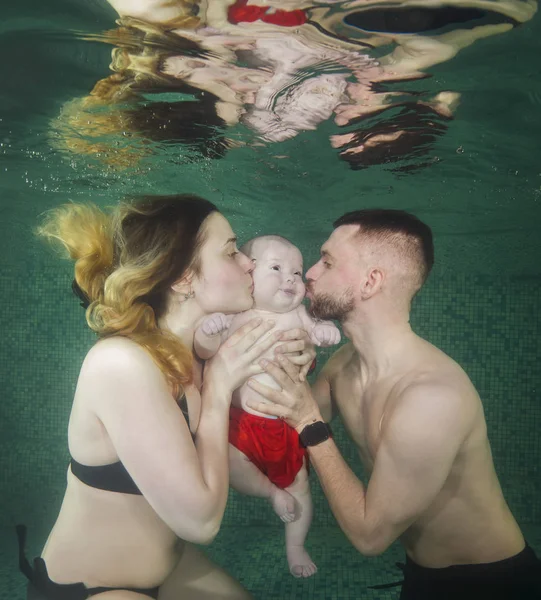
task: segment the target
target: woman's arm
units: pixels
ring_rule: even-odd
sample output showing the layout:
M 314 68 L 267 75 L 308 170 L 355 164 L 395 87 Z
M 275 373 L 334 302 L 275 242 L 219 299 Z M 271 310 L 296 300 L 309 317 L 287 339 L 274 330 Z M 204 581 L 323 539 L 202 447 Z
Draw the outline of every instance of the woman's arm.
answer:
M 214 433 L 216 439 L 214 456 L 199 456 L 184 417 L 172 396 L 164 377 L 149 355 L 129 339 L 115 338 L 97 345 L 92 359 L 83 368 L 81 378 L 92 379 L 92 392 L 97 416 L 103 424 L 119 458 L 148 502 L 159 516 L 178 537 L 196 543 L 209 543 L 218 530 L 222 514 L 219 501 L 220 491 L 215 484 L 207 482 L 208 471 L 221 469 L 227 471 L 227 444 L 220 449 L 220 441 L 227 436 L 227 410 L 229 399 L 227 390 L 216 391 L 212 402 L 202 406 L 201 421 L 204 431 L 209 427 L 203 423 L 211 421 L 216 429 Z M 212 457 L 212 464 L 207 464 Z
M 266 324 L 256 325 L 252 321 L 239 330 L 226 342 L 205 370 L 200 421 L 194 445 L 185 419 L 172 396 L 163 375 L 148 354 L 136 344 L 124 338 L 111 338 L 98 344 L 89 355 L 82 370 L 79 384 L 90 386 L 95 413 L 103 424 L 121 461 L 146 499 L 162 520 L 182 539 L 196 543 L 210 543 L 218 531 L 224 513 L 228 490 L 228 431 L 229 409 L 232 391 L 252 375 L 263 372 L 256 359 L 276 342 L 276 335 L 260 340 L 272 326 Z

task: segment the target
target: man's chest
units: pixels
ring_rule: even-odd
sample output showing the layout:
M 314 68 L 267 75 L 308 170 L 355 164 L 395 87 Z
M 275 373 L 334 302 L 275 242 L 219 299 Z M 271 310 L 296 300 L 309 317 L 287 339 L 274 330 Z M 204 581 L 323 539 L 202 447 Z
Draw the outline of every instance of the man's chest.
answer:
M 364 389 L 358 378 L 343 375 L 331 382 L 331 391 L 345 428 L 349 436 L 356 446 L 365 469 L 372 471 L 381 438 L 382 427 L 385 420 L 386 410 L 389 405 L 390 395 L 388 386 L 382 385 L 374 385 Z

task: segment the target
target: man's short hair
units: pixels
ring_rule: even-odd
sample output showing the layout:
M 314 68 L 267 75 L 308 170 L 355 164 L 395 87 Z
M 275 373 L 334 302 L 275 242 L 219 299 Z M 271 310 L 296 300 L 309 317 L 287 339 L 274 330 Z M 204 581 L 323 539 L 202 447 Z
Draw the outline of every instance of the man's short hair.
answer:
M 434 251 L 432 231 L 429 226 L 413 215 L 403 210 L 387 209 L 363 209 L 346 213 L 334 222 L 333 227 L 337 228 L 343 225 L 360 225 L 359 235 L 393 247 L 405 258 L 414 264 L 419 275 L 418 290 L 422 286 L 428 277 L 434 263 Z

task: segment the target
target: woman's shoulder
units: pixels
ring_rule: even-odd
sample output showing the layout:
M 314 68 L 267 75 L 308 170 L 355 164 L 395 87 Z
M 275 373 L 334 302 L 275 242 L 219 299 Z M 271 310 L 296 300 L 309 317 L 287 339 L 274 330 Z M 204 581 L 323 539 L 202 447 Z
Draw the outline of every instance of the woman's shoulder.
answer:
M 148 376 L 152 372 L 160 371 L 148 352 L 141 346 L 134 341 L 124 336 L 112 336 L 107 338 L 100 340 L 93 346 L 86 356 L 82 366 L 82 372 L 91 372 L 95 374 L 101 374 L 114 371 L 119 375 L 125 374 L 135 377 L 142 375 Z
M 75 392 L 74 406 L 85 407 L 95 414 L 102 420 L 127 410 L 143 413 L 151 405 L 161 402 L 170 402 L 171 390 L 167 381 L 162 372 L 151 356 L 143 347 L 127 337 L 119 336 L 112 336 L 98 342 L 88 353 L 81 368 Z

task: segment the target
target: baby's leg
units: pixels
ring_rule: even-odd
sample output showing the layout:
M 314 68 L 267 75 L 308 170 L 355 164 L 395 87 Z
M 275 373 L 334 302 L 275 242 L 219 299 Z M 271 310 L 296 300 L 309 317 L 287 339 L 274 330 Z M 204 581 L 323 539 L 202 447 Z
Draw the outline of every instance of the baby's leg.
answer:
M 274 510 L 283 522 L 289 523 L 296 518 L 295 501 L 292 495 L 285 490 L 279 488 L 270 481 L 241 451 L 231 444 L 229 444 L 229 455 L 230 485 L 236 490 L 241 493 L 251 496 L 266 498 L 271 502 Z
M 297 505 L 296 510 L 298 517 L 295 521 L 286 524 L 286 546 L 287 556 L 290 572 L 296 577 L 308 577 L 314 574 L 317 570 L 317 568 L 304 548 L 304 544 L 312 519 L 313 509 L 307 469 L 305 463 L 297 475 L 295 481 L 286 489 L 294 498 Z

